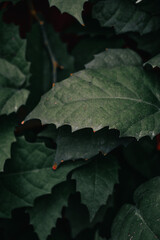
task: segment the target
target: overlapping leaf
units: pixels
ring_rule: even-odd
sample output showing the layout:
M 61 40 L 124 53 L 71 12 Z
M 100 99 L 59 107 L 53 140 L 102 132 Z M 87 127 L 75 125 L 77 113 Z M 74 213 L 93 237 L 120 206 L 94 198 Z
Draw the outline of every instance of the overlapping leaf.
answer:
M 110 155 L 110 158 L 106 158 L 100 159 L 97 158 L 89 163 L 83 167 L 83 166 L 75 170 L 72 175 L 72 178 L 76 180 L 76 188 L 81 194 L 82 203 L 84 203 L 88 207 L 90 215 L 90 218 L 92 221 L 95 215 L 101 205 L 106 204 L 106 202 L 110 194 L 112 194 L 113 190 L 115 184 L 118 183 L 118 165 L 116 161 Z
M 28 210 L 30 216 L 30 220 L 34 227 L 34 229 L 38 235 L 40 240 L 46 239 L 49 234 L 50 234 L 51 230 L 56 224 L 57 218 L 62 216 L 61 215 L 61 211 L 64 206 L 67 206 L 68 200 L 69 195 L 75 191 L 75 185 L 74 181 L 69 181 L 71 182 L 63 182 L 59 184 L 53 188 L 52 193 L 39 198 L 35 201 L 34 207 Z
M 148 33 L 160 29 L 160 20 L 159 16 L 155 15 L 153 15 L 140 9 L 138 5 L 134 4 L 132 1 L 128 0 L 122 0 L 124 1 L 118 0 L 113 1 L 111 0 L 104 0 L 99 2 L 94 6 L 93 11 L 93 17 L 99 20 L 101 26 L 106 27 L 114 27 L 117 34 L 122 33 L 134 31 L 134 32 L 138 32 L 142 34 Z
M 46 148 L 43 144 L 37 143 L 33 144 L 29 143 L 22 139 L 18 139 L 18 141 L 12 145 L 12 158 L 6 161 L 5 167 L 5 171 L 0 174 L 0 191 L 1 195 L 0 202 L 0 217 L 10 217 L 11 211 L 16 208 L 27 206 L 33 206 L 34 199 L 39 196 L 50 193 L 53 186 L 65 180 L 67 175 L 74 167 L 79 166 L 80 162 L 74 164 L 68 161 L 68 164 L 64 164 L 63 167 L 53 172 L 52 167 L 54 156 L 54 151 Z
M 2 12 L 0 18 L 0 22 L 1 26 L 0 31 L 0 41 L 1 45 L 0 50 L 0 88 L 1 86 L 0 93 L 0 114 L 8 114 L 12 112 L 16 112 L 21 105 L 25 104 L 29 94 L 28 90 L 20 88 L 27 80 L 29 76 L 29 63 L 25 59 L 25 55 L 26 41 L 21 39 L 19 35 L 18 28 L 17 26 L 5 24 L 2 20 Z
M 48 124 L 53 123 L 58 127 L 67 124 L 71 126 L 73 131 L 87 127 L 92 128 L 96 131 L 106 126 L 113 128 L 119 129 L 121 136 L 131 136 L 139 138 L 145 135 L 154 136 L 160 132 L 160 124 L 159 120 L 160 116 L 160 83 L 156 75 L 148 73 L 140 67 L 126 66 L 122 67 L 117 67 L 110 69 L 105 68 L 93 69 L 89 69 L 76 73 L 68 79 L 56 84 L 56 86 L 43 96 L 39 104 L 31 113 L 26 120 L 36 118 L 41 120 L 43 124 Z
M 88 159 L 96 155 L 100 152 L 104 154 L 105 155 L 111 151 L 115 148 L 121 145 L 126 146 L 131 142 L 133 141 L 133 138 L 120 138 L 119 136 L 119 132 L 115 130 L 108 130 L 108 128 L 104 128 L 101 130 L 94 133 L 91 129 L 83 129 L 72 133 L 70 127 L 68 126 L 64 126 L 58 129 L 56 129 L 55 125 L 48 125 L 38 136 L 41 138 L 47 138 L 52 139 L 55 143 L 56 141 L 57 147 L 55 157 L 55 163 L 58 165 L 62 162 L 72 159 Z
M 81 14 L 83 9 L 83 5 L 86 0 L 70 0 L 66 1 L 60 0 L 49 0 L 49 2 L 51 6 L 53 5 L 59 8 L 62 13 L 65 12 L 66 12 L 72 15 L 81 23 L 83 23 L 82 17 Z
M 72 159 L 82 159 L 80 158 L 88 159 L 101 152 L 104 154 L 108 153 L 118 146 L 122 145 L 126 146 L 130 142 L 132 141 L 132 138 L 119 138 L 119 134 L 118 131 L 110 130 L 106 128 L 103 129 L 95 133 L 90 129 L 85 129 L 77 131 L 72 133 L 70 127 L 64 127 L 59 129 L 57 139 L 56 138 L 57 148 L 55 157 L 55 161 L 58 165 L 63 161 L 64 161 Z
M 160 193 L 159 189 L 160 183 L 160 178 L 156 177 L 145 183 L 140 186 L 135 192 L 134 197 L 136 206 L 128 204 L 123 206 L 120 211 L 115 220 L 112 229 L 112 240 L 125 240 L 129 239 L 142 240 L 154 240 L 160 238 Z
M 12 118 L 9 118 L 4 116 L 0 118 L 0 151 L 0 171 L 4 170 L 3 169 L 4 164 L 6 159 L 10 158 L 10 151 L 12 142 L 14 142 L 16 140 L 14 134 L 15 123 Z

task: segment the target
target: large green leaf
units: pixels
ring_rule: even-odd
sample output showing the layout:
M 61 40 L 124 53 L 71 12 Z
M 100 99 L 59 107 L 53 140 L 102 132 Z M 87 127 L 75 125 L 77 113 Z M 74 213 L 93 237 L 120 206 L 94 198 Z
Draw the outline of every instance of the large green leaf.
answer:
M 51 6 L 54 5 L 59 8 L 62 13 L 65 12 L 66 12 L 72 15 L 81 23 L 83 23 L 83 22 L 82 18 L 81 13 L 83 9 L 83 5 L 86 0 L 70 0 L 66 1 L 60 0 L 49 0 L 49 2 Z
M 126 65 L 131 66 L 129 65 L 137 66 L 142 64 L 142 61 L 138 54 L 133 51 L 130 49 L 105 49 L 107 50 L 103 52 L 96 55 L 95 56 L 94 60 L 93 60 L 84 66 L 89 69 L 97 69 L 100 67 L 105 67 L 109 68 L 118 66 L 122 66 Z
M 153 15 L 150 13 L 143 11 L 135 4 L 132 1 L 128 0 L 114 0 L 116 1 L 108 0 L 102 0 L 95 5 L 93 9 L 93 17 L 99 20 L 100 24 L 104 27 L 112 27 L 112 25 L 115 29 L 116 33 L 122 33 L 134 31 L 135 32 L 139 32 L 140 34 L 144 34 L 149 32 L 158 30 L 160 27 L 160 20 L 159 16 Z
M 160 82 L 156 75 L 148 73 L 140 67 L 127 66 L 129 67 L 118 67 L 110 69 L 105 68 L 93 69 L 89 69 L 76 73 L 68 79 L 56 84 L 56 86 L 43 96 L 39 104 L 26 119 L 39 118 L 42 122 L 42 124 L 53 123 L 58 127 L 66 124 L 71 125 L 73 131 L 83 128 L 90 127 L 96 131 L 106 126 L 113 128 L 119 129 L 121 136 L 131 136 L 139 138 L 145 135 L 149 135 L 152 137 L 160 132 L 160 124 L 159 120 L 160 116 Z
M 93 220 L 94 217 L 101 205 L 106 204 L 108 198 L 111 193 L 112 195 L 113 189 L 115 184 L 118 183 L 118 165 L 114 158 L 110 156 L 109 158 L 95 159 L 83 167 L 83 166 L 75 170 L 72 175 L 72 178 L 76 180 L 76 188 L 81 194 L 82 203 L 86 204 L 89 210 L 90 215 L 90 219 Z
M 31 63 L 31 70 L 32 76 L 30 80 L 30 87 L 31 93 L 30 98 L 29 105 L 34 103 L 34 107 L 40 99 L 41 95 L 45 93 L 52 87 L 53 81 L 53 64 L 50 56 L 45 44 L 48 45 L 53 56 L 60 66 L 63 66 L 63 69 L 57 69 L 57 81 L 60 81 L 69 76 L 73 71 L 73 57 L 68 54 L 66 46 L 61 40 L 59 35 L 54 31 L 53 27 L 49 24 L 45 23 L 42 28 L 38 24 L 34 24 L 31 31 L 27 37 L 27 57 Z M 44 38 L 44 34 L 46 37 L 48 42 L 46 43 Z M 43 33 L 42 31 L 43 28 Z
M 14 134 L 15 123 L 13 119 L 5 116 L 2 116 L 0 119 L 0 129 L 1 127 L 0 136 L 0 171 L 4 170 L 3 169 L 3 165 L 4 165 L 6 159 L 10 158 L 10 151 L 12 142 L 14 142 L 16 140 Z
M 147 65 L 148 64 L 152 66 L 153 68 L 158 67 L 160 68 L 160 54 L 159 54 L 155 56 L 146 62 L 144 65 Z
M 134 197 L 136 206 L 128 204 L 123 206 L 117 216 L 114 222 L 112 229 L 112 240 L 126 240 L 130 239 L 139 240 L 154 240 L 160 238 L 160 187 L 159 189 L 160 183 L 160 177 L 156 177 L 145 183 L 140 186 L 135 192 Z
M 59 184 L 53 188 L 52 193 L 41 197 L 35 200 L 34 207 L 28 210 L 30 217 L 30 221 L 32 225 L 33 223 L 34 229 L 38 235 L 40 240 L 43 240 L 47 238 L 47 237 L 50 233 L 52 228 L 55 227 L 56 223 L 58 217 L 61 217 L 61 212 L 62 208 L 68 204 L 68 199 L 69 195 L 75 191 L 75 185 L 74 181 L 70 181 L 68 182 L 64 182 Z
M 16 112 L 21 105 L 25 104 L 28 97 L 29 92 L 25 89 L 21 89 L 22 85 L 26 82 L 29 76 L 29 64 L 26 60 L 25 57 L 26 41 L 21 39 L 19 35 L 18 28 L 17 26 L 6 24 L 2 21 L 2 12 L 0 15 L 0 22 L 1 26 L 0 31 L 0 85 L 1 89 L 0 90 L 0 114 L 8 114 L 12 112 Z
M 52 167 L 53 159 L 54 155 L 54 151 L 45 147 L 43 144 L 37 143 L 33 144 L 29 143 L 22 139 L 18 139 L 18 141 L 12 145 L 12 158 L 6 161 L 4 171 L 5 172 L 0 174 L 0 190 L 1 194 L 0 203 L 0 217 L 10 217 L 11 210 L 15 208 L 27 206 L 33 206 L 34 199 L 39 196 L 50 193 L 53 186 L 65 180 L 68 173 L 75 167 L 81 163 L 79 162 L 74 164 L 70 162 L 64 165 L 56 171 L 53 172 Z

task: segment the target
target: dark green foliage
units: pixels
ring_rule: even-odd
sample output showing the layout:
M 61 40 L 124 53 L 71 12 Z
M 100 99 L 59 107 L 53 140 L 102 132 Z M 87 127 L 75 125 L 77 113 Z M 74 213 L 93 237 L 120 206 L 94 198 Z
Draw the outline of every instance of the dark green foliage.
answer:
M 144 0 L 140 1 L 132 0 L 47 0 L 20 0 L 8 1 L 0 0 L 0 7 L 0 240 L 7 240 L 152 240 L 160 239 L 160 41 L 158 37 L 160 30 L 160 7 L 159 0 Z

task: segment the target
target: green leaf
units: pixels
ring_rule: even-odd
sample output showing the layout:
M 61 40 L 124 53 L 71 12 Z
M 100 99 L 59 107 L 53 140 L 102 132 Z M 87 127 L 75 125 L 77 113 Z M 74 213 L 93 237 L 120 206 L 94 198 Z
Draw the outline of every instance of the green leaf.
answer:
M 148 73 L 140 67 L 126 66 L 109 69 L 104 68 L 94 69 L 89 69 L 75 73 L 68 79 L 56 84 L 56 86 L 43 96 L 39 104 L 31 113 L 26 120 L 36 118 L 41 120 L 43 124 L 47 124 L 54 123 L 57 127 L 68 124 L 72 127 L 72 131 L 88 127 L 92 128 L 96 131 L 106 126 L 113 128 L 120 129 L 120 136 L 132 136 L 138 138 L 147 135 L 153 137 L 160 132 L 160 124 L 159 120 L 160 116 L 160 83 L 155 74 Z
M 88 69 L 97 69 L 101 67 L 105 67 L 109 68 L 118 66 L 122 66 L 126 65 L 131 66 L 129 65 L 137 66 L 142 64 L 142 61 L 138 54 L 133 51 L 129 49 L 105 49 L 107 50 L 94 56 L 94 60 L 84 66 Z
M 12 142 L 14 142 L 16 140 L 14 135 L 15 121 L 11 118 L 4 116 L 3 115 L 0 119 L 0 125 L 1 129 L 0 134 L 0 171 L 3 171 L 3 167 L 6 159 L 10 158 L 10 151 Z
M 2 12 L 0 15 L 0 22 L 1 26 L 0 31 L 0 88 L 1 86 L 0 93 L 0 114 L 10 114 L 8 113 L 16 112 L 21 105 L 25 104 L 29 94 L 28 90 L 21 88 L 29 78 L 29 64 L 26 60 L 25 57 L 26 41 L 21 39 L 18 31 L 18 27 L 11 24 L 5 24 L 2 20 Z
M 92 161 L 83 167 L 83 166 L 75 170 L 72 175 L 72 178 L 76 180 L 76 190 L 80 192 L 81 194 L 82 203 L 84 203 L 88 208 L 90 214 L 90 218 L 92 221 L 94 217 L 101 205 L 106 204 L 107 198 L 108 200 L 109 195 L 113 193 L 113 189 L 115 184 L 118 183 L 118 165 L 114 158 L 113 159 L 110 155 L 110 158 L 106 158 L 100 159 L 97 158 Z
M 126 240 L 130 239 L 139 240 L 154 240 L 160 238 L 160 226 L 160 193 L 159 189 L 160 183 L 160 177 L 156 177 L 147 182 L 143 184 L 135 191 L 134 198 L 136 206 L 128 204 L 124 205 L 121 209 L 113 223 L 112 232 L 112 240 Z
M 30 84 L 31 84 L 30 88 L 31 92 L 29 104 L 30 105 L 34 103 L 34 107 L 39 101 L 41 96 L 48 91 L 52 87 L 53 79 L 53 64 L 51 60 L 50 56 L 45 45 L 44 33 L 46 35 L 48 40 L 47 45 L 49 45 L 52 54 L 59 65 L 63 67 L 63 69 L 57 69 L 57 81 L 60 81 L 67 77 L 72 73 L 74 68 L 73 63 L 73 57 L 68 54 L 66 45 L 61 41 L 60 37 L 54 30 L 52 25 L 45 23 L 43 27 L 43 34 L 39 24 L 34 24 L 31 31 L 27 37 L 27 58 L 31 63 L 31 70 L 32 76 L 30 80 Z
M 4 171 L 5 172 L 0 174 L 0 190 L 1 194 L 0 203 L 0 217 L 10 217 L 11 211 L 15 208 L 27 206 L 33 206 L 34 199 L 39 196 L 50 193 L 53 186 L 61 182 L 66 180 L 66 176 L 74 167 L 79 166 L 80 162 L 74 164 L 69 162 L 62 167 L 57 170 L 53 172 L 52 168 L 52 164 L 54 156 L 54 151 L 45 147 L 43 144 L 37 143 L 33 144 L 29 143 L 22 139 L 18 139 L 18 141 L 12 145 L 12 159 L 6 161 Z
M 71 182 L 63 182 L 59 184 L 52 189 L 52 194 L 49 194 L 36 199 L 34 205 L 34 207 L 28 210 L 30 217 L 30 221 L 33 226 L 35 231 L 38 235 L 40 240 L 46 239 L 49 234 L 50 234 L 51 230 L 56 224 L 57 218 L 61 217 L 61 211 L 64 206 L 67 206 L 68 202 L 68 198 L 71 193 L 75 192 L 75 185 L 74 181 L 69 181 Z
M 117 34 L 134 31 L 134 32 L 138 32 L 142 35 L 146 33 L 160 29 L 160 20 L 159 16 L 155 16 L 150 13 L 143 11 L 135 4 L 132 1 L 128 0 L 122 0 L 124 1 L 118 0 L 113 1 L 111 0 L 105 0 L 98 2 L 93 8 L 93 17 L 97 19 L 100 23 L 102 27 L 114 27 Z
M 70 13 L 68 14 L 73 15 L 82 25 L 83 21 L 82 18 L 81 13 L 83 9 L 83 5 L 86 0 L 70 0 L 66 1 L 60 0 L 49 0 L 50 5 L 53 6 L 53 5 L 59 8 L 62 13 L 65 12 Z
M 159 54 L 155 56 L 149 60 L 144 64 L 144 66 L 148 64 L 152 66 L 153 68 L 158 67 L 160 68 L 160 54 Z
M 64 126 L 58 130 L 58 135 L 56 140 L 57 146 L 57 148 L 55 158 L 55 162 L 59 165 L 61 162 L 61 160 L 66 161 L 66 160 L 75 159 L 88 159 L 101 152 L 104 154 L 108 153 L 118 146 L 123 145 L 127 146 L 126 145 L 134 139 L 130 138 L 119 138 L 119 134 L 118 131 L 113 130 L 109 130 L 106 128 L 101 129 L 103 130 L 98 131 L 95 133 L 90 129 L 85 129 L 77 131 L 72 133 L 70 127 L 68 126 Z M 54 132 L 53 135 L 54 137 Z

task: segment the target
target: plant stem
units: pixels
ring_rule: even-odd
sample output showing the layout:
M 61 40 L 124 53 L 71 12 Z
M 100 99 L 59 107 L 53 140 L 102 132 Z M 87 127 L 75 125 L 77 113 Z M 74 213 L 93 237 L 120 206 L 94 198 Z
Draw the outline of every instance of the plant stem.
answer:
M 45 30 L 44 23 L 45 22 L 41 20 L 37 14 L 37 13 L 33 5 L 33 4 L 32 0 L 28 0 L 28 3 L 31 16 L 33 16 L 36 20 L 40 27 L 42 34 L 44 42 L 45 47 L 49 55 L 50 60 L 52 65 L 52 86 L 54 86 L 57 80 L 57 67 L 59 66 L 53 53 L 48 39 L 47 34 Z

